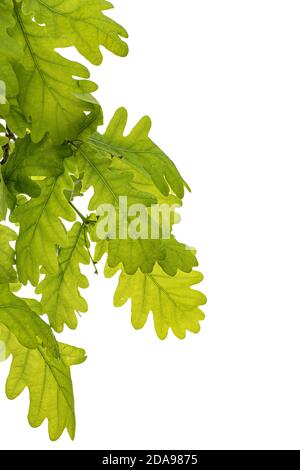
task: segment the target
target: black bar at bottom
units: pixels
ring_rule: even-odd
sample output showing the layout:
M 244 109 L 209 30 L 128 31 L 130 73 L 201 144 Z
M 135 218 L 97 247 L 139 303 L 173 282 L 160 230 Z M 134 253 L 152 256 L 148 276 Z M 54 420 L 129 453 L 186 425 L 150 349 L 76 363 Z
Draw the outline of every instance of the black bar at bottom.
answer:
M 78 465 L 81 459 L 84 464 L 84 468 L 105 468 L 109 466 L 122 467 L 128 469 L 148 466 L 148 468 L 161 466 L 166 467 L 177 465 L 184 467 L 188 466 L 197 467 L 209 467 L 217 464 L 221 466 L 228 465 L 232 467 L 236 466 L 240 469 L 245 462 L 245 456 L 240 454 L 245 451 L 208 450 L 210 451 L 200 450 L 142 450 L 138 451 L 134 450 L 128 450 L 124 451 L 120 450 L 109 451 L 99 450 L 71 450 L 23 451 L 4 451 L 1 452 L 11 452 L 10 458 L 10 465 L 19 461 L 24 465 L 26 461 L 30 464 L 33 458 L 38 462 L 43 462 L 37 457 L 32 457 L 32 452 L 46 452 L 47 466 L 52 464 L 57 466 L 65 457 L 68 461 L 68 469 L 73 463 Z M 251 451 L 247 450 L 247 465 L 258 465 L 261 461 L 261 457 L 256 454 L 264 452 L 264 450 L 258 451 Z M 287 459 L 285 454 L 283 461 L 282 453 L 277 454 L 273 464 L 287 465 Z M 69 455 L 60 455 L 65 452 Z M 44 459 L 45 455 L 39 458 Z M 269 454 L 268 459 L 272 459 Z

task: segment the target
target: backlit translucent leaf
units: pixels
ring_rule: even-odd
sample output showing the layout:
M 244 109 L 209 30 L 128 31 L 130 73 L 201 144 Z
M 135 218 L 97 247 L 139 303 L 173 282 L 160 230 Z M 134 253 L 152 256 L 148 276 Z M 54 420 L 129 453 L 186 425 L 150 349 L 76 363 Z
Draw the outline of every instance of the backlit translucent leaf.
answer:
M 149 219 L 148 240 L 127 238 L 127 240 L 118 239 L 111 239 L 107 242 L 97 239 L 96 231 L 92 230 L 92 238 L 96 243 L 95 261 L 99 261 L 106 251 L 108 254 L 108 265 L 115 268 L 121 261 L 127 274 L 134 274 L 139 267 L 143 273 L 148 273 L 152 272 L 155 262 L 158 262 L 168 275 L 175 275 L 178 269 L 189 273 L 198 263 L 195 255 L 195 251 L 191 250 L 185 245 L 178 242 L 172 235 L 170 239 L 163 239 L 161 226 L 162 222 L 162 217 L 156 223 L 151 216 L 151 211 L 149 208 Z M 130 185 L 139 191 L 144 190 L 152 194 L 160 204 L 163 204 L 170 208 L 170 229 L 180 219 L 175 210 L 181 206 L 181 201 L 174 195 L 163 196 L 156 187 L 148 176 L 137 171 L 133 168 L 127 165 L 126 161 L 114 158 L 110 166 L 126 173 L 130 172 L 133 178 Z M 158 226 L 160 240 L 155 240 L 151 239 L 151 224 Z
M 141 119 L 128 136 L 124 136 L 124 132 L 127 121 L 127 111 L 123 107 L 116 111 L 104 135 L 94 134 L 86 140 L 104 155 L 111 155 L 126 159 L 126 162 L 143 171 L 150 175 L 154 183 L 163 195 L 169 195 L 170 189 L 180 198 L 184 197 L 184 188 L 186 184 L 179 173 L 175 165 L 149 137 L 149 133 L 151 128 L 151 120 L 147 116 Z
M 175 275 L 178 269 L 185 272 L 189 272 L 198 265 L 194 250 L 183 244 L 177 241 L 173 235 L 168 239 L 162 239 L 162 216 L 159 220 L 160 227 L 159 229 L 160 235 L 160 248 L 162 256 L 157 258 L 160 265 L 168 275 Z M 180 217 L 176 210 L 182 206 L 182 200 L 173 194 L 165 196 L 157 189 L 150 177 L 145 174 L 131 168 L 134 177 L 131 183 L 134 188 L 140 191 L 143 190 L 152 194 L 157 199 L 157 203 L 161 205 L 161 207 L 166 206 L 170 207 L 170 229 L 175 224 L 179 223 Z M 118 257 L 114 257 L 112 252 L 113 242 L 112 239 L 107 247 L 108 253 L 108 262 L 109 266 L 114 267 L 119 264 Z M 124 171 L 128 171 L 130 167 L 125 159 L 114 158 L 112 166 Z M 150 212 L 149 224 L 154 222 Z M 153 265 L 149 271 L 152 272 Z
M 137 190 L 131 183 L 134 178 L 133 171 L 125 171 L 121 169 L 113 167 L 113 163 L 111 159 L 103 155 L 96 149 L 87 144 L 81 145 L 77 153 L 77 161 L 78 171 L 83 174 L 83 181 L 82 190 L 85 191 L 92 185 L 94 193 L 89 205 L 89 210 L 96 210 L 102 204 L 110 204 L 115 208 L 118 220 L 120 205 L 120 197 L 126 197 L 128 206 L 139 203 L 148 206 L 156 202 L 156 198 L 151 194 Z M 135 273 L 138 268 L 146 272 L 151 272 L 156 261 L 163 258 L 164 254 L 160 244 L 159 240 L 145 240 L 121 239 L 117 232 L 117 238 L 109 240 L 109 263 L 112 267 L 118 265 L 121 261 L 127 273 Z
M 20 395 L 26 387 L 29 389 L 30 404 L 28 416 L 29 423 L 33 427 L 37 427 L 41 425 L 45 419 L 48 419 L 48 429 L 51 440 L 57 440 L 66 428 L 70 436 L 73 440 L 75 433 L 75 415 L 73 389 L 70 371 L 70 366 L 83 363 L 86 357 L 84 350 L 63 344 L 59 343 L 60 358 L 56 358 L 48 355 L 46 351 L 40 346 L 35 349 L 29 349 L 21 345 L 11 333 L 4 327 L 0 326 L 0 339 L 5 342 L 7 356 L 12 355 L 13 357 L 6 385 L 6 394 L 9 399 L 14 399 Z
M 173 236 L 167 240 L 160 240 L 151 246 L 152 240 L 108 240 L 98 240 L 94 230 L 91 237 L 96 243 L 94 260 L 99 263 L 104 254 L 108 253 L 107 263 L 110 268 L 114 268 L 118 266 L 123 258 L 124 269 L 127 274 L 135 274 L 139 267 L 143 273 L 151 273 L 156 261 L 160 266 L 169 276 L 175 276 L 178 270 L 188 273 L 190 273 L 194 267 L 198 266 L 195 250 L 177 241 Z M 143 266 L 137 266 L 135 259 L 143 259 Z M 159 247 L 159 253 L 152 252 Z M 142 254 L 140 252 L 143 248 L 147 251 Z M 128 249 L 125 254 L 121 251 Z
M 97 127 L 103 123 L 102 108 L 92 93 L 98 87 L 89 80 L 89 70 L 79 63 L 68 60 L 63 49 L 74 46 L 92 64 L 101 64 L 103 47 L 120 56 L 127 55 L 126 31 L 105 12 L 113 6 L 107 0 L 0 0 L 0 220 L 5 219 L 9 211 L 9 222 L 18 225 L 19 235 L 0 224 L 0 334 L 1 360 L 3 341 L 5 357 L 13 356 L 6 388 L 7 398 L 14 399 L 28 387 L 30 400 L 28 420 L 33 427 L 40 426 L 47 418 L 50 438 L 56 441 L 66 428 L 72 439 L 75 433 L 74 399 L 70 367 L 85 361 L 85 351 L 57 342 L 52 331 L 62 332 L 64 325 L 76 329 L 78 316 L 88 309 L 80 290 L 88 287 L 88 280 L 83 273 L 84 265 L 93 264 L 97 273 L 96 263 L 107 253 L 106 275 L 111 276 L 121 269 L 118 287 L 114 299 L 115 306 L 121 306 L 131 299 L 132 323 L 135 328 L 141 328 L 152 311 L 156 332 L 161 339 L 166 337 L 170 328 L 178 338 L 184 338 L 186 331 L 197 333 L 204 315 L 200 308 L 206 301 L 205 296 L 191 287 L 202 281 L 202 275 L 192 269 L 198 265 L 194 250 L 179 242 L 172 233 L 173 226 L 180 220 L 177 208 L 181 207 L 185 189 L 189 189 L 173 162 L 149 137 L 151 122 L 147 116 L 141 119 L 128 135 L 124 135 L 127 122 L 127 112 L 123 107 L 117 111 L 103 134 L 97 133 Z M 15 294 L 30 280 L 42 300 L 22 298 Z M 87 215 L 83 197 L 78 207 L 76 200 L 88 191 L 92 193 L 88 208 L 91 213 Z M 116 228 L 104 217 L 109 205 L 115 215 Z M 96 243 L 95 260 L 90 253 L 90 240 Z M 41 318 L 47 314 L 50 326 Z
M 178 269 L 184 272 L 189 273 L 193 268 L 198 266 L 198 262 L 194 250 L 184 244 L 178 242 L 173 235 L 170 239 L 161 241 L 166 253 L 165 258 L 159 261 L 159 265 L 162 267 L 165 272 L 171 276 L 175 276 Z
M 18 82 L 13 68 L 13 64 L 22 58 L 22 48 L 16 39 L 11 36 L 9 31 L 15 24 L 15 19 L 13 15 L 13 4 L 12 0 L 2 0 L 0 3 L 0 85 L 0 115 L 3 115 L 10 126 L 14 131 L 21 135 L 25 134 L 26 122 L 17 102 L 17 97 L 19 89 Z
M 102 12 L 113 7 L 111 4 L 104 0 L 23 0 L 23 12 L 26 14 L 32 14 L 39 24 L 46 24 L 49 33 L 60 41 L 60 47 L 71 46 L 75 46 L 81 54 L 85 56 L 89 61 L 96 65 L 101 63 L 103 57 L 98 46 L 103 46 L 112 52 L 120 56 L 126 56 L 128 52 L 128 47 L 126 43 L 122 41 L 121 37 L 128 38 L 127 32 L 123 28 Z
M 98 240 L 94 230 L 92 229 L 91 237 L 96 243 L 94 258 L 95 262 L 99 262 L 102 258 L 104 254 L 107 254 L 107 263 L 110 268 L 116 268 L 121 262 L 126 273 L 133 276 L 139 268 L 142 272 L 151 273 L 156 261 L 161 260 L 166 256 L 160 241 L 146 240 L 118 240 Z
M 153 313 L 155 329 L 157 334 L 160 339 L 166 338 L 170 327 L 174 334 L 181 339 L 185 337 L 187 330 L 197 334 L 200 330 L 199 321 L 204 320 L 204 314 L 198 307 L 206 303 L 206 299 L 204 295 L 198 291 L 190 287 L 201 282 L 203 278 L 199 272 L 193 271 L 190 273 L 177 272 L 176 276 L 172 277 L 167 275 L 160 267 L 156 266 L 151 274 L 144 274 L 139 271 L 134 275 L 130 276 L 123 272 L 120 274 L 119 283 L 115 294 L 114 301 L 115 306 L 119 307 L 123 305 L 131 298 L 132 325 L 137 329 L 143 328 L 151 311 Z M 115 273 L 107 268 L 106 274 L 109 276 Z
M 57 42 L 53 39 L 46 28 L 33 21 L 31 16 L 22 14 L 21 5 L 15 4 L 15 13 L 17 21 L 13 36 L 22 46 L 24 51 L 24 56 L 14 67 L 19 83 L 18 101 L 22 110 L 31 123 L 31 137 L 34 142 L 40 141 L 47 131 L 56 143 L 60 143 L 67 139 L 77 138 L 82 121 L 85 117 L 84 111 L 91 111 L 91 103 L 86 98 L 87 94 L 98 89 L 95 84 L 86 80 L 81 80 L 89 77 L 89 71 L 82 65 L 65 59 L 54 50 L 58 46 Z M 80 77 L 78 79 L 72 77 Z
M 59 353 L 57 344 L 50 327 L 38 316 L 36 314 L 25 301 L 10 292 L 8 284 L 0 284 L 0 327 L 3 325 L 16 337 L 21 345 L 30 349 L 34 349 L 40 346 L 46 349 L 49 355 L 58 357 Z
M 125 240 L 115 239 L 109 240 L 108 259 L 108 264 L 112 267 L 118 266 L 121 261 L 127 274 L 134 274 L 139 269 L 145 273 L 151 273 L 156 262 L 162 260 L 166 256 L 159 240 L 140 240 L 142 239 L 137 240 L 129 239 Z
M 40 143 L 36 144 L 32 142 L 28 134 L 25 138 L 17 140 L 15 149 L 8 161 L 4 166 L 3 171 L 3 176 L 6 184 L 12 193 L 25 193 L 33 197 L 37 197 L 40 193 L 40 185 L 32 180 L 31 177 L 41 176 L 54 177 L 58 176 L 64 172 L 64 159 L 71 155 L 70 148 L 65 144 L 58 146 L 53 144 L 49 138 L 44 138 Z
M 79 172 L 83 173 L 83 192 L 93 186 L 94 194 L 89 205 L 89 210 L 97 210 L 100 204 L 111 204 L 117 208 L 119 205 L 119 196 L 126 196 L 128 204 L 142 203 L 148 206 L 156 202 L 156 198 L 150 194 L 145 192 L 136 190 L 131 184 L 134 177 L 133 173 L 129 171 L 123 171 L 113 167 L 111 159 L 104 155 L 96 149 L 89 145 L 84 144 L 79 147 L 76 160 Z
M 86 246 L 85 225 L 76 222 L 68 234 L 68 238 L 64 247 L 60 249 L 59 258 L 59 271 L 55 274 L 46 274 L 45 278 L 39 285 L 36 290 L 36 294 L 42 294 L 42 300 L 43 312 L 47 314 L 51 325 L 57 332 L 62 332 L 64 324 L 73 329 L 77 327 L 77 317 L 76 312 L 86 312 L 88 308 L 87 303 L 80 294 L 79 288 L 87 288 L 89 284 L 87 278 L 80 272 L 80 264 L 89 264 L 90 260 Z
M 17 207 L 13 214 L 14 220 L 20 223 L 20 231 L 16 246 L 16 258 L 17 268 L 20 280 L 25 285 L 28 280 L 34 285 L 38 285 L 40 266 L 42 266 L 50 273 L 55 273 L 58 271 L 57 250 L 57 245 L 64 245 L 67 240 L 66 230 L 60 218 L 70 221 L 74 221 L 76 217 L 64 194 L 65 189 L 71 190 L 73 186 L 73 182 L 67 171 L 66 172 L 59 176 L 47 178 L 40 182 L 41 190 L 40 196 L 33 198 L 24 204 Z

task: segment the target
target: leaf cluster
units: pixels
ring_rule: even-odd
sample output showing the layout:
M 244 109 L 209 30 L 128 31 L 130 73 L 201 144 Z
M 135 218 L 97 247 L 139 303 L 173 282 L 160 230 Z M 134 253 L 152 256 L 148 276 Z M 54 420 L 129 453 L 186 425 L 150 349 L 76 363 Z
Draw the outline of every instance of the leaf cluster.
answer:
M 5 344 L 6 356 L 13 356 L 6 388 L 7 397 L 14 400 L 27 386 L 30 395 L 29 422 L 32 427 L 40 426 L 47 418 L 50 438 L 56 441 L 66 428 L 71 438 L 75 436 L 75 414 L 71 367 L 86 360 L 85 350 L 58 341 L 56 333 L 61 333 L 65 326 L 73 330 L 77 327 L 79 314 L 87 312 L 88 306 L 82 291 L 90 285 L 82 267 L 92 265 L 98 274 L 97 265 L 105 255 L 105 276 L 110 277 L 119 272 L 119 281 L 114 300 L 115 307 L 131 301 L 132 325 L 137 329 L 142 328 L 152 311 L 157 336 L 164 340 L 170 328 L 178 338 L 184 338 L 187 331 L 197 333 L 204 315 L 200 307 L 205 304 L 205 296 L 192 287 L 202 281 L 202 275 L 194 269 L 198 266 L 196 252 L 177 240 L 174 235 L 167 239 L 162 236 L 159 220 L 159 238 L 153 239 L 115 237 L 100 241 L 97 236 L 98 208 L 100 204 L 111 204 L 117 211 L 122 195 L 132 204 L 139 203 L 149 208 L 157 204 L 180 205 L 188 186 L 172 161 L 150 138 L 151 120 L 144 116 L 126 136 L 127 110 L 119 108 L 104 132 L 99 126 L 103 124 L 103 111 L 93 94 L 98 86 L 90 80 L 89 70 L 82 64 L 66 59 L 59 50 L 72 46 L 93 65 L 101 65 L 103 47 L 122 58 L 128 54 L 127 31 L 105 13 L 113 6 L 105 0 L 1 0 L 0 5 L 0 316 L 0 340 Z M 90 188 L 93 194 L 82 215 L 76 203 Z M 37 297 L 33 299 L 23 298 L 20 289 L 29 283 L 34 286 Z M 178 214 L 172 209 L 172 225 L 177 222 Z

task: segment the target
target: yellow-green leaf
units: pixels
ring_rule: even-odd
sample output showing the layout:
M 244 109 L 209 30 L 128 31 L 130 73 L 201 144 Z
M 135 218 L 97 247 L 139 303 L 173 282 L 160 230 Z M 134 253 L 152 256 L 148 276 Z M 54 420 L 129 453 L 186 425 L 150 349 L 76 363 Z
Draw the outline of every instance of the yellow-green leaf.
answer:
M 86 357 L 84 350 L 63 344 L 59 343 L 60 358 L 56 358 L 49 356 L 43 348 L 39 347 L 35 349 L 28 349 L 20 344 L 13 335 L 4 327 L 0 325 L 0 338 L 5 344 L 7 356 L 12 355 L 13 357 L 6 385 L 6 394 L 9 399 L 14 399 L 20 395 L 26 387 L 29 389 L 30 404 L 28 416 L 29 423 L 33 427 L 39 427 L 47 418 L 49 435 L 51 440 L 57 440 L 66 428 L 72 440 L 74 439 L 76 426 L 73 388 L 71 379 L 70 366 L 83 363 Z
M 87 288 L 89 284 L 88 279 L 80 272 L 80 264 L 89 264 L 90 260 L 86 245 L 87 241 L 85 233 L 85 226 L 77 221 L 70 231 L 65 246 L 60 250 L 59 257 L 59 271 L 55 274 L 50 274 L 46 273 L 44 280 L 40 283 L 36 290 L 36 294 L 42 294 L 42 301 L 43 312 L 47 314 L 51 325 L 56 331 L 61 332 L 65 323 L 70 329 L 75 329 L 78 322 L 76 312 L 86 312 L 88 308 L 87 304 L 79 292 L 79 288 Z
M 14 67 L 19 83 L 18 101 L 23 112 L 31 124 L 31 137 L 34 142 L 39 142 L 48 132 L 55 143 L 60 143 L 67 139 L 72 139 L 76 138 L 81 128 L 82 121 L 85 117 L 85 112 L 90 111 L 93 107 L 86 96 L 98 88 L 94 83 L 84 79 L 89 78 L 89 73 L 86 67 L 78 63 L 67 60 L 55 51 L 58 44 L 49 33 L 48 29 L 34 21 L 30 15 L 24 15 L 20 5 L 15 4 L 15 13 L 17 25 L 14 29 L 13 37 L 23 46 L 24 56 Z
M 151 311 L 153 314 L 155 329 L 157 334 L 160 339 L 165 339 L 170 328 L 177 337 L 181 339 L 185 337 L 187 330 L 197 334 L 200 330 L 199 322 L 205 318 L 204 313 L 198 308 L 206 303 L 206 299 L 204 295 L 198 291 L 190 287 L 201 282 L 203 278 L 200 272 L 193 271 L 190 273 L 177 272 L 176 277 L 168 276 L 157 264 L 151 274 L 144 274 L 139 271 L 134 275 L 128 275 L 124 272 L 120 273 L 119 283 L 114 298 L 114 302 L 115 306 L 119 307 L 123 305 L 131 298 L 132 325 L 137 329 L 143 328 Z M 110 276 L 115 272 L 107 269 L 105 275 Z
M 60 47 L 75 46 L 82 55 L 86 57 L 89 61 L 96 65 L 102 62 L 102 56 L 99 46 L 103 46 L 110 51 L 119 56 L 126 56 L 128 52 L 128 46 L 121 38 L 127 38 L 128 36 L 125 29 L 103 13 L 106 10 L 113 8 L 111 4 L 105 0 L 23 0 L 23 13 L 33 15 L 36 20 L 39 24 L 45 24 L 51 36 L 57 38 L 60 43 Z
M 95 134 L 88 138 L 87 142 L 104 154 L 126 159 L 127 163 L 150 176 L 157 187 L 163 195 L 168 195 L 171 189 L 181 199 L 184 195 L 184 187 L 188 187 L 174 164 L 158 146 L 150 139 L 149 134 L 151 127 L 151 122 L 150 118 L 146 116 L 140 120 L 132 130 L 129 135 L 124 136 L 124 132 L 127 122 L 127 112 L 125 108 L 119 108 L 113 117 L 106 131 L 103 135 Z
M 66 230 L 60 218 L 70 221 L 74 221 L 76 217 L 74 212 L 67 200 L 64 193 L 65 190 L 72 189 L 73 182 L 67 171 L 61 175 L 47 178 L 40 182 L 41 188 L 41 192 L 40 197 L 34 198 L 22 205 L 17 207 L 13 215 L 13 220 L 20 222 L 20 230 L 16 245 L 16 260 L 19 277 L 22 283 L 26 284 L 28 280 L 34 285 L 38 285 L 40 266 L 42 266 L 50 273 L 58 272 L 57 245 L 64 245 L 67 240 Z
M 9 285 L 7 284 L 0 284 L 0 324 L 6 327 L 18 340 L 21 345 L 29 349 L 35 349 L 40 346 L 48 351 L 48 354 L 55 357 L 58 357 L 59 353 L 57 344 L 51 329 L 30 307 L 27 302 L 10 292 Z

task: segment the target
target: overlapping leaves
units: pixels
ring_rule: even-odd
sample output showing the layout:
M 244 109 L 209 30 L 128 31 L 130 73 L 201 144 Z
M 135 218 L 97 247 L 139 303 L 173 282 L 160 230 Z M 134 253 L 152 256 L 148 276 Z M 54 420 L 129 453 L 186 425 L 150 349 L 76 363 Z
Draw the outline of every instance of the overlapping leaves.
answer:
M 112 160 L 95 149 L 89 143 L 80 146 L 77 155 L 77 159 L 78 171 L 83 174 L 83 191 L 87 190 L 90 186 L 93 186 L 94 194 L 89 205 L 89 210 L 97 210 L 100 205 L 109 204 L 116 209 L 116 217 L 118 217 L 120 205 L 120 197 L 126 198 L 126 204 L 130 205 L 138 203 L 145 205 L 147 207 L 156 202 L 156 198 L 149 193 L 137 190 L 132 183 L 134 176 L 132 171 L 125 171 L 114 167 Z M 146 240 L 134 240 L 127 238 L 127 233 L 122 237 L 113 238 L 109 241 L 110 265 L 116 265 L 122 262 L 126 270 L 134 273 L 139 268 L 147 271 L 151 271 L 156 261 L 164 256 L 158 240 L 144 239 Z
M 20 230 L 16 245 L 16 260 L 20 281 L 25 285 L 29 280 L 33 285 L 37 285 L 39 278 L 40 266 L 43 266 L 48 272 L 53 273 L 57 272 L 58 268 L 57 251 L 57 245 L 65 245 L 67 238 L 67 232 L 60 218 L 70 221 L 75 221 L 75 214 L 68 202 L 65 196 L 64 191 L 72 188 L 72 179 L 66 172 L 58 176 L 46 178 L 40 183 L 41 191 L 40 196 L 33 198 L 24 204 L 20 205 L 14 212 L 14 220 L 20 224 Z
M 134 275 L 128 275 L 124 272 L 120 273 L 119 283 L 115 294 L 114 301 L 115 306 L 119 307 L 123 305 L 131 298 L 132 325 L 137 329 L 143 328 L 151 311 L 153 313 L 155 329 L 157 334 L 160 339 L 165 339 L 170 328 L 177 337 L 181 339 L 185 337 L 187 329 L 194 333 L 198 333 L 200 329 L 199 321 L 204 320 L 204 314 L 198 307 L 206 303 L 206 297 L 198 291 L 190 287 L 201 282 L 203 278 L 200 272 L 193 271 L 189 273 L 179 272 L 173 277 L 167 275 L 160 267 L 156 266 L 150 275 L 138 272 Z M 108 277 L 116 272 L 108 268 L 106 271 Z
M 57 440 L 61 435 L 66 427 L 72 440 L 75 435 L 75 414 L 73 390 L 70 371 L 70 366 L 83 363 L 85 359 L 85 352 L 81 349 L 76 348 L 65 344 L 59 344 L 59 358 L 50 355 L 40 346 L 34 349 L 30 349 L 21 345 L 11 331 L 0 323 L 0 340 L 4 342 L 7 356 L 12 355 L 13 357 L 6 385 L 6 393 L 9 399 L 14 399 L 20 395 L 27 386 L 29 390 L 30 402 L 28 417 L 30 425 L 34 427 L 40 426 L 46 418 L 48 421 L 48 427 L 51 440 Z
M 25 138 L 17 140 L 15 148 L 7 162 L 3 168 L 3 177 L 5 184 L 11 195 L 22 194 L 27 194 L 28 196 L 35 197 L 39 196 L 41 189 L 40 184 L 33 180 L 32 177 L 56 177 L 61 175 L 64 171 L 64 159 L 71 155 L 70 148 L 66 145 L 54 145 L 49 138 L 45 138 L 37 144 L 33 143 L 30 137 L 26 136 Z
M 66 139 L 76 138 L 79 134 L 86 112 L 93 112 L 99 106 L 90 94 L 98 88 L 89 79 L 89 70 L 79 63 L 70 61 L 57 52 L 57 48 L 73 46 L 94 64 L 101 64 L 102 56 L 99 46 L 102 45 L 117 55 L 124 56 L 128 53 L 128 46 L 120 37 L 127 37 L 126 31 L 102 12 L 112 7 L 108 2 L 100 0 L 59 0 L 25 0 L 21 2 L 14 0 L 6 0 L 1 4 L 0 40 L 0 78 L 6 85 L 7 102 L 10 103 L 10 110 L 7 105 L 2 111 L 13 130 L 20 135 L 25 133 L 26 125 L 31 128 L 33 142 L 38 142 L 48 132 L 53 140 L 59 143 Z
M 31 309 L 26 302 L 26 301 L 11 293 L 7 284 L 0 284 L 0 296 L 1 300 L 0 307 L 0 324 L 4 325 L 18 340 L 23 346 L 29 349 L 35 349 L 40 346 L 42 346 L 53 356 L 57 358 L 59 354 L 57 344 L 50 327 L 38 316 Z
M 47 131 L 55 142 L 59 143 L 66 139 L 74 138 L 78 135 L 81 121 L 84 117 L 84 112 L 90 110 L 90 103 L 84 97 L 98 88 L 95 84 L 86 80 L 89 76 L 89 72 L 83 65 L 66 59 L 53 50 L 59 45 L 49 34 L 47 28 L 33 22 L 31 15 L 23 15 L 21 6 L 15 5 L 15 12 L 17 20 L 17 25 L 14 31 L 14 35 L 20 44 L 23 44 L 24 55 L 15 67 L 19 83 L 19 90 L 18 99 L 21 108 L 27 118 L 31 123 L 31 134 L 33 142 L 39 142 Z M 74 80 L 74 76 L 82 78 Z
M 92 135 L 87 141 L 104 154 L 112 155 L 121 158 L 125 158 L 127 162 L 139 170 L 146 172 L 163 195 L 168 195 L 171 189 L 179 198 L 183 197 L 186 184 L 179 173 L 175 165 L 155 143 L 150 139 L 149 134 L 151 127 L 151 119 L 147 116 L 143 117 L 132 130 L 128 136 L 124 136 L 124 132 L 127 122 L 127 112 L 125 108 L 119 108 L 113 117 L 106 131 L 103 135 L 99 134 Z
M 90 210 L 96 210 L 100 204 L 108 203 L 114 206 L 118 213 L 120 208 L 120 196 L 126 196 L 128 206 L 137 203 L 149 206 L 160 202 L 171 206 L 180 200 L 170 193 L 171 188 L 176 188 L 179 195 L 183 195 L 184 182 L 173 163 L 168 159 L 148 137 L 149 128 L 145 129 L 143 119 L 128 137 L 124 138 L 123 133 L 126 122 L 126 112 L 122 109 L 116 113 L 104 135 L 96 134 L 86 139 L 84 144 L 81 144 L 77 153 L 77 163 L 79 171 L 83 173 L 83 186 L 86 190 L 93 185 L 94 193 L 89 206 Z M 185 247 L 178 243 L 175 239 L 164 241 L 159 227 L 157 239 L 151 238 L 151 226 L 152 220 L 149 212 L 149 224 L 148 237 L 132 239 L 126 231 L 126 235 L 109 238 L 107 246 L 109 267 L 116 267 L 121 261 L 127 274 L 134 274 L 139 269 L 145 273 L 151 273 L 156 262 L 159 262 L 166 271 L 174 275 L 179 268 L 189 272 L 197 263 L 193 255 L 185 252 Z M 149 192 L 141 192 L 142 187 Z M 181 255 L 182 250 L 187 256 Z M 167 181 L 172 185 L 167 187 Z
M 87 288 L 89 284 L 87 278 L 80 272 L 80 264 L 88 265 L 90 261 L 87 245 L 87 236 L 85 232 L 86 227 L 78 222 L 76 222 L 68 234 L 66 243 L 60 250 L 58 261 L 59 265 L 58 272 L 53 274 L 47 273 L 45 277 L 36 290 L 37 294 L 42 294 L 42 302 L 43 312 L 47 314 L 49 318 L 50 324 L 55 330 L 61 332 L 63 329 L 64 324 L 73 329 L 77 326 L 77 319 L 76 312 L 86 312 L 88 307 L 86 302 L 79 292 L 79 288 Z
M 0 118 L 5 122 L 0 124 L 0 220 L 6 220 L 8 212 L 11 222 L 18 226 L 19 234 L 0 224 L 0 341 L 5 342 L 6 356 L 13 355 L 6 391 L 9 398 L 14 399 L 28 386 L 30 396 L 29 421 L 34 428 L 48 419 L 50 439 L 58 439 L 66 427 L 72 439 L 75 432 L 74 400 L 70 366 L 83 362 L 86 356 L 83 350 L 57 342 L 52 331 L 61 332 L 65 326 L 76 329 L 79 313 L 88 311 L 82 292 L 89 284 L 81 266 L 99 262 L 107 253 L 106 275 L 111 276 L 122 269 L 114 302 L 119 307 L 131 299 L 132 323 L 135 328 L 141 328 L 152 311 L 157 335 L 163 340 L 170 328 L 178 338 L 184 338 L 186 331 L 197 333 L 204 315 L 200 308 L 206 301 L 205 296 L 191 287 L 201 282 L 203 275 L 193 270 L 198 264 L 195 251 L 179 241 L 171 233 L 165 237 L 161 215 L 155 216 L 152 209 L 163 203 L 169 211 L 170 229 L 180 220 L 176 209 L 181 206 L 185 189 L 189 189 L 173 162 L 149 137 L 151 122 L 148 117 L 143 117 L 128 135 L 124 135 L 127 122 L 127 111 L 123 108 L 118 109 L 104 133 L 96 133 L 97 127 L 103 121 L 102 109 L 92 93 L 97 87 L 89 78 L 89 71 L 84 65 L 66 59 L 58 49 L 73 46 L 94 65 L 102 62 L 102 46 L 121 57 L 127 55 L 126 30 L 104 13 L 113 6 L 105 0 L 3 0 L 0 4 Z M 121 205 L 125 199 L 127 208 L 142 204 L 146 211 L 147 234 L 131 237 L 129 227 L 134 222 L 134 213 L 123 215 Z M 116 213 L 116 233 L 108 232 L 106 237 L 99 239 L 99 227 L 103 220 L 103 205 L 110 205 Z M 13 293 L 30 281 L 41 300 L 23 298 Z M 82 214 L 76 205 L 76 199 L 91 189 L 93 194 L 87 209 L 91 214 Z M 125 229 L 118 223 L 126 221 Z M 91 240 L 95 245 L 95 251 L 91 249 Z M 47 314 L 48 323 L 41 318 Z
M 99 46 L 103 46 L 115 54 L 121 56 L 127 55 L 128 51 L 128 46 L 121 38 L 127 38 L 128 36 L 125 29 L 103 13 L 106 10 L 113 8 L 111 4 L 105 0 L 23 0 L 23 12 L 33 16 L 39 24 L 46 24 L 50 34 L 61 42 L 61 46 L 75 46 L 82 55 L 86 57 L 89 61 L 96 65 L 100 64 L 102 60 L 102 56 Z
M 35 300 L 21 298 L 10 292 L 9 282 L 16 281 L 16 273 L 13 268 L 14 262 L 14 252 L 8 243 L 16 238 L 15 233 L 5 226 L 0 226 L 0 341 L 4 344 L 7 357 L 12 354 L 13 358 L 6 387 L 7 398 L 14 399 L 28 386 L 30 396 L 29 423 L 34 427 L 40 426 L 47 417 L 49 424 L 49 435 L 52 440 L 58 439 L 66 427 L 72 439 L 75 432 L 75 417 L 73 391 L 70 373 L 70 365 L 79 364 L 85 360 L 85 352 L 80 349 L 57 343 L 50 327 L 39 316 L 42 312 L 41 305 Z

